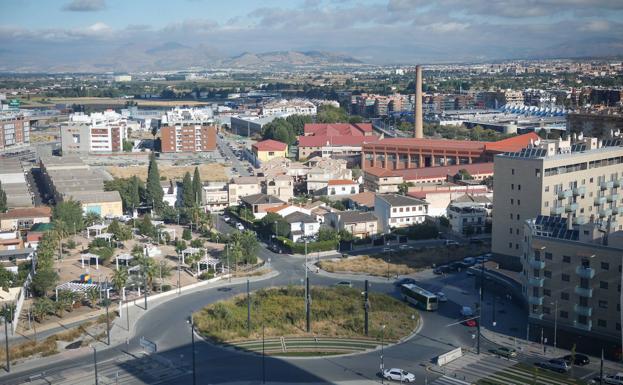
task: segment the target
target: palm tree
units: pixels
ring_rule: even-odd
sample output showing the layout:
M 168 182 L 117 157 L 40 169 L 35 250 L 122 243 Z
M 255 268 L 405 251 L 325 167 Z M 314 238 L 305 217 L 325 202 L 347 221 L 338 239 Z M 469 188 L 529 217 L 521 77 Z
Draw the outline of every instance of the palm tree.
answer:
M 90 287 L 85 293 L 88 300 L 91 308 L 97 308 L 97 302 L 99 298 L 99 290 L 95 287 Z
M 57 315 L 61 318 L 63 317 L 64 311 L 68 310 L 72 306 L 73 295 L 71 291 L 64 290 L 60 292 L 55 303 Z
M 147 287 L 152 287 L 154 277 L 156 277 L 159 273 L 159 268 L 156 263 L 154 259 L 147 256 L 140 254 L 142 255 L 135 255 L 134 258 L 135 265 L 140 266 L 142 274 L 145 274 L 147 282 Z
M 90 211 L 86 213 L 84 221 L 86 226 L 91 226 L 101 221 L 101 218 L 99 214 L 98 214 L 94 212 Z
M 63 260 L 63 253 L 62 242 L 69 234 L 68 228 L 66 223 L 60 220 L 54 220 L 53 225 L 53 233 L 56 239 L 58 240 L 59 244 L 59 259 Z
M 53 312 L 54 307 L 54 303 L 47 297 L 43 297 L 35 301 L 33 305 L 32 311 L 33 315 L 38 322 L 43 321 L 49 313 Z
M 121 267 L 121 268 L 113 272 L 112 281 L 113 286 L 119 295 L 121 295 L 122 291 L 122 289 L 126 286 L 128 279 L 128 272 L 127 268 L 123 267 Z
M 162 291 L 163 281 L 163 279 L 168 277 L 171 276 L 172 272 L 172 268 L 171 267 L 165 260 L 161 260 L 158 265 L 159 271 L 160 282 L 159 283 L 160 287 L 160 291 Z

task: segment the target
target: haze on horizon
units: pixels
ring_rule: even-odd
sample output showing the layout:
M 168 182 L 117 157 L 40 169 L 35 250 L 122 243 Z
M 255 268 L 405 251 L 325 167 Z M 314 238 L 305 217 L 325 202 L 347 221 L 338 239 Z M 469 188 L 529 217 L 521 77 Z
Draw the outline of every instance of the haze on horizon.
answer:
M 623 0 L 442 0 L 434 1 L 412 0 L 268 0 L 264 1 L 236 0 L 227 1 L 191 0 L 170 1 L 160 0 L 52 0 L 43 2 L 34 0 L 2 0 L 2 14 L 0 18 L 0 71 L 45 70 L 142 69 L 130 63 L 151 63 L 151 70 L 166 65 L 166 57 L 177 56 L 176 65 L 184 65 L 183 55 L 189 54 L 186 62 L 190 66 L 247 52 L 257 53 L 277 51 L 325 51 L 351 56 L 366 63 L 383 64 L 481 61 L 520 58 L 611 56 L 623 54 Z

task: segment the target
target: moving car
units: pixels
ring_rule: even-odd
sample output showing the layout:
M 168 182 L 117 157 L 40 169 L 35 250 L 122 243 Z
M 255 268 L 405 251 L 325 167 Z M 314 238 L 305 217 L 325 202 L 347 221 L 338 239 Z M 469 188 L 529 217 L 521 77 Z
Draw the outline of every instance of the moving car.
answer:
M 383 376 L 385 379 L 403 382 L 410 383 L 415 381 L 415 374 L 411 373 L 398 368 L 392 368 L 390 369 L 385 369 L 383 372 Z
M 438 299 L 439 302 L 446 302 L 448 301 L 447 297 L 444 292 L 439 291 L 441 292 L 437 292 L 436 295 Z
M 437 275 L 447 274 L 449 272 L 449 268 L 446 266 L 440 266 L 433 269 L 433 273 Z
M 564 360 L 570 365 L 573 361 L 573 365 L 580 366 L 584 366 L 590 363 L 590 360 L 588 356 L 581 354 L 575 354 L 574 360 L 572 355 L 567 355 L 561 358 Z
M 335 284 L 336 287 L 352 287 L 352 283 L 349 281 L 340 281 Z
M 236 224 L 236 228 L 240 231 L 244 231 L 244 226 L 240 223 L 239 222 Z
M 623 385 L 623 373 L 621 372 L 620 372 L 613 375 L 608 375 L 604 376 L 603 381 L 605 384 L 612 385 Z
M 493 353 L 499 356 L 501 356 L 507 358 L 512 358 L 517 356 L 517 353 L 515 349 L 511 348 L 503 347 L 501 347 L 494 350 Z
M 395 286 L 400 286 L 404 284 L 417 284 L 416 280 L 412 278 L 410 278 L 406 277 L 408 278 L 403 278 L 396 281 L 394 283 Z
M 539 362 L 535 363 L 535 365 L 543 368 L 562 373 L 564 373 L 570 370 L 570 368 L 566 361 L 561 359 L 550 359 L 552 360 L 541 362 Z

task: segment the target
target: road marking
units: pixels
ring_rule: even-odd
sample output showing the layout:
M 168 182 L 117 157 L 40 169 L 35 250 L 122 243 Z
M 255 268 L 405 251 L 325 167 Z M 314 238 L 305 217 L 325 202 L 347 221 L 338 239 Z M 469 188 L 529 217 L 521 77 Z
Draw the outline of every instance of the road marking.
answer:
M 599 372 L 593 371 L 588 374 L 581 377 L 579 378 L 583 380 L 584 380 L 588 378 L 589 377 L 596 375 Z

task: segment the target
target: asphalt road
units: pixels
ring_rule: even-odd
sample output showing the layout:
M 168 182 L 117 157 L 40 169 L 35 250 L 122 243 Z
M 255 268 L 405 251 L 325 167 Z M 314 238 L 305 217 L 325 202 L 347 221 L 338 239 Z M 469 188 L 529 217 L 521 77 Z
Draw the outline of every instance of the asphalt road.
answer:
M 227 144 L 233 142 L 226 139 L 222 139 L 217 135 L 217 144 L 219 148 L 225 156 L 230 158 L 229 162 L 232 164 L 232 168 L 237 168 L 235 173 L 232 170 L 232 174 L 236 174 L 243 176 L 251 176 L 247 169 L 250 165 L 246 162 L 242 162 L 239 158 L 238 159 L 232 150 Z
M 154 307 L 136 322 L 134 337 L 126 344 L 98 352 L 98 364 L 101 373 L 124 370 L 133 376 L 126 383 L 192 384 L 191 358 L 192 354 L 190 326 L 188 320 L 191 313 L 211 303 L 245 291 L 246 284 L 229 285 L 230 291 L 222 291 L 213 287 L 180 296 Z M 310 359 L 290 359 L 266 357 L 264 372 L 262 372 L 262 357 L 218 347 L 202 341 L 196 341 L 196 369 L 198 383 L 260 382 L 264 373 L 267 381 L 290 383 L 308 383 L 370 380 L 379 381 L 380 351 L 348 356 Z M 477 299 L 473 278 L 462 273 L 438 277 L 429 272 L 418 275 L 418 280 L 422 286 L 435 291 L 443 290 L 450 301 L 441 304 L 438 312 L 421 312 L 423 323 L 422 329 L 415 337 L 401 344 L 384 348 L 385 367 L 399 367 L 415 373 L 419 384 L 432 381 L 437 375 L 425 372 L 424 365 L 440 354 L 459 346 L 475 347 L 474 330 L 460 324 L 451 325 L 458 320 L 461 306 L 474 303 Z M 304 273 L 304 258 L 275 254 L 263 247 L 259 251 L 262 258 L 271 260 L 272 267 L 279 272 L 278 276 L 251 284 L 252 290 L 265 287 L 302 284 Z M 61 376 L 70 369 L 78 368 L 88 373 L 93 367 L 92 356 L 84 356 L 69 360 L 49 364 L 38 368 L 0 377 L 0 382 L 7 385 L 24 383 L 32 375 L 45 372 L 47 377 Z M 148 370 L 140 370 L 149 358 L 140 358 L 134 354 L 141 350 L 138 341 L 142 335 L 158 345 L 158 362 Z M 372 282 L 371 291 L 398 295 L 392 282 Z M 322 286 L 331 285 L 340 279 L 309 273 L 311 285 Z M 236 231 L 219 219 L 218 229 L 225 232 Z M 352 280 L 353 286 L 363 288 L 363 280 Z M 507 312 L 520 314 L 520 310 L 508 305 Z M 156 378 L 155 373 L 159 373 L 158 364 L 164 373 Z M 171 363 L 171 369 L 161 363 Z

